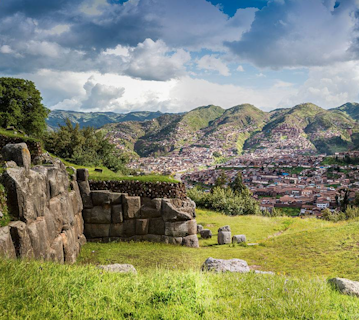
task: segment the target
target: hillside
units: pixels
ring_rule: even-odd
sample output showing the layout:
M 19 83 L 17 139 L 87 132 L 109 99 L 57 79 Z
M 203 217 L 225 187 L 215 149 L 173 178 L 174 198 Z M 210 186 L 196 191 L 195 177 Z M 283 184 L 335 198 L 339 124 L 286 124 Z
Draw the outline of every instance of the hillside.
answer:
M 349 103 L 349 102 L 337 108 L 331 109 L 331 111 L 339 110 L 340 111 L 346 114 L 352 118 L 356 120 L 359 120 L 359 104 L 357 103 Z
M 0 278 L 0 319 L 6 319 L 158 319 L 349 319 L 358 319 L 359 298 L 342 295 L 327 283 L 328 277 L 339 276 L 359 281 L 359 275 L 357 266 L 359 223 L 355 221 L 336 223 L 321 221 L 316 219 L 268 218 L 253 216 L 227 217 L 211 212 L 198 210 L 198 222 L 213 230 L 214 238 L 207 240 L 200 239 L 201 248 L 195 249 L 171 245 L 148 243 L 88 243 L 83 248 L 80 260 L 76 265 L 61 265 L 39 262 L 0 260 L 0 272 L 7 275 Z M 240 274 L 223 274 L 201 273 L 199 269 L 204 260 L 210 256 L 217 258 L 238 258 L 247 260 L 252 269 L 276 271 L 276 275 Z M 232 234 L 245 232 L 249 242 L 259 242 L 258 246 L 223 245 L 219 247 L 215 242 L 217 228 L 225 224 L 232 225 Z M 136 267 L 138 274 L 120 274 L 103 272 L 95 267 L 99 263 L 131 263 Z
M 58 125 L 64 125 L 67 118 L 71 121 L 72 124 L 79 124 L 80 128 L 87 127 L 93 127 L 97 129 L 109 123 L 116 123 L 128 121 L 140 121 L 151 120 L 156 118 L 162 115 L 160 111 L 154 112 L 147 111 L 131 112 L 126 114 L 122 114 L 111 112 L 80 112 L 65 110 L 53 110 L 49 115 L 46 121 L 49 128 L 55 131 L 58 127 Z
M 197 108 L 187 113 L 174 115 L 175 114 L 164 115 L 150 121 L 133 121 L 107 125 L 103 127 L 120 147 L 136 151 L 140 156 L 165 155 L 174 152 L 178 153 L 185 147 L 197 146 L 214 149 L 221 149 L 223 154 L 228 157 L 246 151 L 262 149 L 299 149 L 310 152 L 326 153 L 330 154 L 355 148 L 359 143 L 359 123 L 347 113 L 338 109 L 326 110 L 310 103 L 305 103 L 294 107 L 274 110 L 270 112 L 264 112 L 252 105 L 246 104 L 235 106 L 226 110 L 214 105 Z M 354 114 L 355 106 L 351 106 L 352 114 Z

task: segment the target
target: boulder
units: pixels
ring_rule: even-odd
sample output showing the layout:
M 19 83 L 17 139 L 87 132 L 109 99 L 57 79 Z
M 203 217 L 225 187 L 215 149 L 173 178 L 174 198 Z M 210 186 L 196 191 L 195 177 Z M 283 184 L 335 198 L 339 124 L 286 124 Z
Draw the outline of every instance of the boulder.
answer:
M 96 206 L 91 209 L 84 209 L 83 212 L 83 218 L 86 223 L 93 224 L 110 224 L 111 222 L 111 206 L 109 205 L 106 205 L 102 206 Z
M 183 237 L 182 241 L 182 245 L 188 247 L 195 248 L 199 248 L 199 244 L 197 235 L 195 234 L 196 235 L 192 235 L 185 237 Z
M 111 195 L 109 191 L 107 190 L 98 190 L 94 191 L 91 191 L 91 196 L 93 205 L 96 206 L 101 206 L 105 204 L 110 204 L 111 202 Z
M 202 271 L 211 271 L 219 273 L 222 272 L 231 272 L 246 273 L 250 272 L 250 269 L 246 261 L 239 259 L 232 259 L 228 260 L 220 259 L 208 258 L 204 263 L 202 267 Z
M 212 238 L 212 234 L 211 230 L 207 229 L 204 229 L 200 231 L 201 238 L 205 239 L 209 239 Z
M 197 227 L 197 234 L 201 234 L 200 233 L 204 228 L 202 225 L 198 224 Z
M 154 218 L 149 220 L 149 229 L 148 233 L 151 234 L 160 235 L 164 235 L 165 233 L 165 223 L 162 218 Z
M 89 178 L 89 174 L 88 169 L 78 169 L 76 170 L 77 176 L 77 180 L 80 181 L 88 181 Z
M 124 219 L 123 218 L 123 208 L 122 204 L 117 204 L 119 205 L 112 205 L 111 212 L 112 219 L 112 223 L 122 223 Z
M 165 222 L 174 221 L 185 221 L 192 220 L 195 216 L 195 208 L 190 200 L 172 199 L 163 199 L 162 204 L 162 215 Z
M 85 224 L 84 233 L 87 239 L 100 238 L 109 237 L 110 235 L 110 224 L 91 224 L 87 223 Z
M 132 273 L 136 274 L 137 272 L 133 265 L 127 264 L 112 264 L 110 265 L 99 265 L 98 268 L 105 271 L 109 272 L 122 273 Z
M 332 278 L 334 279 L 330 279 L 329 282 L 330 283 L 338 289 L 342 294 L 359 297 L 359 282 L 343 278 Z
M 35 259 L 40 260 L 50 260 L 50 246 L 48 233 L 45 219 L 42 217 L 27 225 L 27 231 L 29 235 L 31 243 L 34 253 Z
M 27 228 L 25 223 L 20 221 L 15 221 L 17 222 L 11 222 L 9 225 L 11 237 L 15 248 L 16 256 L 19 258 L 26 258 L 30 259 L 34 258 L 34 252 L 31 243 L 30 237 L 27 231 Z
M 165 236 L 181 237 L 185 237 L 191 235 L 196 235 L 197 227 L 197 225 L 196 220 L 188 220 L 190 221 L 170 222 L 165 222 Z
M 1 227 L 0 230 L 0 257 L 7 258 L 16 258 L 16 252 L 11 238 L 10 231 L 9 227 L 7 226 L 5 227 Z
M 27 146 L 26 143 L 20 143 L 16 144 L 8 144 L 3 148 L 1 152 L 4 161 L 14 161 L 18 166 L 23 167 L 24 167 L 26 171 L 29 171 L 31 166 L 31 156 Z
M 69 185 L 68 174 L 66 170 L 58 170 L 60 169 L 54 166 L 55 167 L 51 167 L 47 168 L 47 178 L 49 183 L 50 191 L 50 197 L 52 198 L 64 193 L 68 191 L 69 187 Z
M 143 218 L 154 218 L 161 217 L 162 199 L 152 199 L 144 197 L 142 197 L 141 200 L 141 204 L 140 217 Z
M 136 219 L 136 235 L 144 235 L 148 234 L 149 220 L 147 219 Z
M 91 195 L 91 192 L 89 183 L 87 180 L 85 181 L 78 180 L 78 184 L 82 200 L 83 206 L 85 208 L 92 208 L 93 206 Z
M 226 244 L 230 244 L 231 242 L 231 231 L 229 226 L 225 226 L 218 229 L 218 244 L 221 245 Z
M 246 242 L 246 236 L 244 235 L 234 235 L 232 238 L 232 243 L 235 244 L 242 243 Z
M 136 197 L 124 196 L 123 201 L 124 199 L 124 218 L 127 219 L 131 219 L 138 218 L 140 217 L 140 213 L 141 205 L 140 197 Z

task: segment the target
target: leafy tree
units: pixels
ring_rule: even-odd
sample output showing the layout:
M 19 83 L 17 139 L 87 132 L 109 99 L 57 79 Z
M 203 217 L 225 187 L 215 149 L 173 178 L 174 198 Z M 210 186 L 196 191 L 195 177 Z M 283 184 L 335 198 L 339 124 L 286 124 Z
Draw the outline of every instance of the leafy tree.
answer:
M 98 166 L 102 165 L 116 172 L 119 171 L 126 171 L 125 167 L 126 159 L 105 136 L 103 132 L 97 131 L 92 127 L 88 127 L 81 129 L 77 123 L 74 127 L 70 120 L 66 119 L 65 125 L 60 125 L 59 130 L 48 134 L 45 139 L 45 143 L 47 150 L 60 157 L 79 165 L 92 166 L 90 165 Z
M 240 193 L 244 192 L 247 188 L 243 182 L 243 180 L 241 172 L 238 171 L 238 172 L 235 179 L 234 180 L 230 185 L 231 189 L 236 192 L 242 194 Z
M 28 80 L 13 78 L 0 78 L 0 126 L 3 127 L 13 126 L 18 129 L 22 130 L 31 135 L 41 136 L 46 131 L 46 121 L 49 111 L 42 103 L 42 98 L 40 93 L 36 88 L 34 83 Z
M 216 187 L 224 188 L 225 186 L 228 182 L 228 180 L 227 175 L 226 175 L 224 170 L 221 170 L 221 172 L 219 176 L 216 180 L 214 185 L 214 189 Z

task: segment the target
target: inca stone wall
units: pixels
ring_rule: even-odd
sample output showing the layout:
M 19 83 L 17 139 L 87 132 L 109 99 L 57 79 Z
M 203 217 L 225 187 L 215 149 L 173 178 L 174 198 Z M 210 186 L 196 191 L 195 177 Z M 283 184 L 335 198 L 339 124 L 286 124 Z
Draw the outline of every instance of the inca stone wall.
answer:
M 81 246 L 87 241 L 83 233 L 83 224 L 82 213 L 83 205 L 75 174 L 70 177 L 63 163 L 59 160 L 49 157 L 45 159 L 46 165 L 38 165 L 32 167 L 30 153 L 25 143 L 19 144 L 8 144 L 2 150 L 2 157 L 5 162 L 6 170 L 2 177 L 2 182 L 5 187 L 9 212 L 16 221 L 12 221 L 8 226 L 0 228 L 0 256 L 12 258 L 31 258 L 54 261 L 61 263 L 74 263 L 80 251 Z
M 197 224 L 195 218 L 195 204 L 187 198 L 154 198 L 146 196 L 132 196 L 136 193 L 135 189 L 131 194 L 118 192 L 112 192 L 114 188 L 110 190 L 91 190 L 88 180 L 88 173 L 86 169 L 79 169 L 77 172 L 77 177 L 84 205 L 83 215 L 85 224 L 85 234 L 88 241 L 98 242 L 121 241 L 141 241 L 160 242 L 172 244 L 184 245 L 190 247 L 198 247 L 197 228 Z M 138 185 L 134 183 L 129 185 L 133 186 Z M 163 184 L 159 184 L 159 190 Z M 136 194 L 142 194 L 140 190 Z
M 153 183 L 149 182 L 127 181 L 91 181 L 89 182 L 91 190 L 107 190 L 118 193 L 126 193 L 130 196 L 136 196 L 149 198 L 153 199 L 160 198 L 167 198 L 187 200 L 187 195 L 185 185 L 182 183 L 175 183 L 161 182 Z
M 33 159 L 36 157 L 40 156 L 43 152 L 42 147 L 40 142 L 36 141 L 29 140 L 24 142 L 24 138 L 18 137 L 10 137 L 0 134 L 0 150 L 8 144 L 11 144 L 26 143 L 29 151 L 30 151 L 31 157 Z

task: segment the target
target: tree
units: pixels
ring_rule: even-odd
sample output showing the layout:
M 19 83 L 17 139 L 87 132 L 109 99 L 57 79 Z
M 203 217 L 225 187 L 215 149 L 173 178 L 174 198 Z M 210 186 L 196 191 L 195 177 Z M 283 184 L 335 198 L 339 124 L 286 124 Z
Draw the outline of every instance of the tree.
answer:
M 242 176 L 241 172 L 238 171 L 238 172 L 235 179 L 234 180 L 230 185 L 230 186 L 234 192 L 236 192 L 240 194 L 245 190 L 248 188 L 244 185 Z
M 13 78 L 4 78 L 0 78 L 0 126 L 3 127 L 13 126 L 18 129 L 22 130 L 31 135 L 40 136 L 46 131 L 46 121 L 49 111 L 42 103 L 42 98 L 40 93 L 36 88 L 34 83 L 28 80 Z
M 214 188 L 217 187 L 224 188 L 227 183 L 228 183 L 228 179 L 226 175 L 224 170 L 221 170 L 221 172 L 219 176 L 216 180 L 215 183 Z

